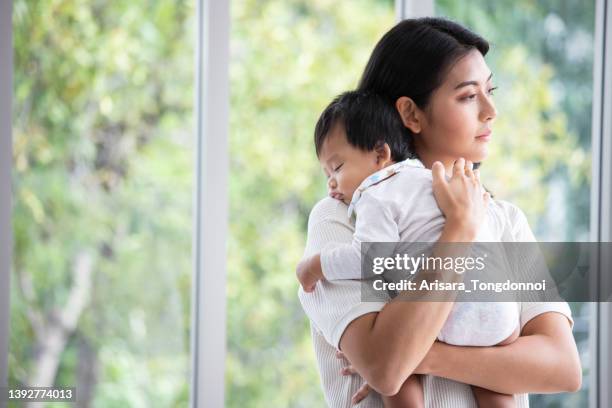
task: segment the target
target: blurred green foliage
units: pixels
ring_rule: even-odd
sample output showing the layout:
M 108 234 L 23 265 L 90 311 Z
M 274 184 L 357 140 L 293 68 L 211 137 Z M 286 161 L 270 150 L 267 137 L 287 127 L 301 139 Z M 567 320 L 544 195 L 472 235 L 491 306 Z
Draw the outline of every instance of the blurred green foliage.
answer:
M 550 0 L 503 2 L 489 2 L 482 0 L 467 0 L 461 1 L 437 0 L 436 13 L 464 24 L 487 39 L 492 44 L 487 59 L 494 73 L 494 82 L 499 86 L 495 98 L 499 114 L 494 129 L 494 140 L 491 146 L 491 155 L 483 168 L 483 177 L 488 186 L 502 198 L 517 204 L 527 215 L 539 240 L 558 241 L 589 241 L 589 214 L 590 210 L 592 85 L 595 1 Z
M 274 406 L 311 407 L 324 405 L 306 319 L 297 299 L 297 283 L 294 277 L 295 265 L 303 250 L 307 217 L 312 205 L 326 193 L 312 143 L 314 124 L 321 110 L 335 94 L 354 87 L 376 41 L 395 22 L 392 3 L 367 0 L 344 2 L 326 0 L 286 2 L 271 1 L 244 1 L 232 3 L 231 62 L 230 175 L 230 235 L 228 259 L 228 322 L 227 405 L 231 407 L 263 407 Z
M 185 1 L 87 2 L 70 0 L 18 1 L 14 2 L 14 47 L 15 51 L 14 88 L 14 258 L 11 300 L 10 383 L 77 385 L 82 406 L 120 407 L 185 406 L 188 400 L 190 364 L 189 345 L 191 273 L 191 228 L 193 163 L 192 110 L 193 93 L 194 3 Z

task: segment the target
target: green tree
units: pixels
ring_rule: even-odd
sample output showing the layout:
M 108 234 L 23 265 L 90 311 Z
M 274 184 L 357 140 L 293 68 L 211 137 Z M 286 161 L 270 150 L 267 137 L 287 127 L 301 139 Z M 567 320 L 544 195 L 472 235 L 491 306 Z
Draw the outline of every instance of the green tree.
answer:
M 255 407 L 282 406 L 303 407 L 324 406 L 306 318 L 297 298 L 297 282 L 293 273 L 303 250 L 307 217 L 312 205 L 325 194 L 324 179 L 315 155 L 312 140 L 315 121 L 322 110 L 336 94 L 355 87 L 360 74 L 377 39 L 394 24 L 393 3 L 368 0 L 337 2 L 332 0 L 300 1 L 238 1 L 232 4 L 231 60 L 230 177 L 230 234 L 228 268 L 228 354 L 226 390 L 230 407 Z
M 37 385 L 77 385 L 81 406 L 125 407 L 184 406 L 188 398 L 191 264 L 191 198 L 192 162 L 193 4 L 183 1 L 160 1 L 82 2 L 70 0 L 14 1 L 15 68 L 14 100 L 14 268 L 11 304 L 10 382 Z

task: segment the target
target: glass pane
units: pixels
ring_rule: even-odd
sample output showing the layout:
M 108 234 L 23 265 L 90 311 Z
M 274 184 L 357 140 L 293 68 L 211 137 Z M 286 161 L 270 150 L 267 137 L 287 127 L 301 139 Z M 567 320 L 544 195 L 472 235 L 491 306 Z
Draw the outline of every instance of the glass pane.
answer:
M 14 0 L 14 211 L 14 255 L 11 301 L 10 383 L 16 384 L 77 386 L 80 407 L 163 407 L 186 406 L 189 398 L 190 344 L 193 141 L 193 104 L 195 1 L 158 0 L 96 1 L 59 0 L 38 2 Z
M 232 2 L 231 23 L 230 206 L 230 233 L 228 267 L 228 349 L 226 386 L 228 407 L 325 407 L 306 316 L 297 298 L 297 284 L 294 271 L 304 249 L 307 217 L 313 205 L 326 194 L 324 179 L 315 156 L 312 137 L 318 115 L 334 96 L 355 86 L 375 43 L 394 23 L 394 4 L 391 0 L 321 1 L 270 0 Z
M 576 0 L 492 2 L 481 0 L 436 0 L 436 12 L 468 26 L 491 42 L 492 47 L 487 57 L 488 62 L 494 73 L 494 81 L 498 88 L 495 99 L 498 111 L 490 157 L 484 164 L 482 170 L 483 181 L 497 197 L 517 204 L 526 214 L 539 241 L 589 241 L 589 221 L 591 174 L 591 112 L 593 91 L 592 86 L 595 2 Z M 575 321 L 574 333 L 579 349 L 584 372 L 582 390 L 577 394 L 531 395 L 531 404 L 538 407 L 575 407 L 588 405 L 589 379 L 589 352 L 588 348 L 590 304 L 574 302 L 571 306 Z

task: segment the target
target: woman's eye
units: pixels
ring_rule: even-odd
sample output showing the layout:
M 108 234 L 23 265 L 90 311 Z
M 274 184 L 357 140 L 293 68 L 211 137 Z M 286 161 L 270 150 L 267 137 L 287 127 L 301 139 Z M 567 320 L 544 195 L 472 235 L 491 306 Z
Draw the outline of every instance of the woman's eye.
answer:
M 343 165 L 343 163 L 341 164 L 334 169 L 335 172 L 339 171 L 340 169 Z
M 475 100 L 477 96 L 477 94 L 472 94 L 459 98 L 463 101 L 471 100 Z M 487 90 L 487 94 L 491 96 L 494 95 L 494 91 L 498 88 L 496 87 L 494 87 Z
M 468 95 L 461 98 L 461 100 L 474 100 L 476 98 L 476 94 L 470 94 L 472 95 Z

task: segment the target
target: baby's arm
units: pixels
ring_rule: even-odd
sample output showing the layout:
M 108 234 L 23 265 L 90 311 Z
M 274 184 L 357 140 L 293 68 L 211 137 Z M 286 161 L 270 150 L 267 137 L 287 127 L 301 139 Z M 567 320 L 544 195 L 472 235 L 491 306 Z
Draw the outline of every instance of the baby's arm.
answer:
M 359 201 L 357 209 L 358 214 L 352 243 L 325 248 L 320 253 L 301 261 L 298 265 L 296 273 L 298 279 L 306 292 L 313 291 L 317 281 L 324 279 L 330 280 L 353 279 L 361 279 L 361 242 L 399 242 L 398 228 L 391 208 L 365 192 Z
M 305 292 L 311 292 L 315 289 L 316 282 L 324 278 L 321 266 L 320 258 L 320 254 L 316 254 L 308 258 L 303 259 L 298 265 L 296 271 L 296 275 Z

